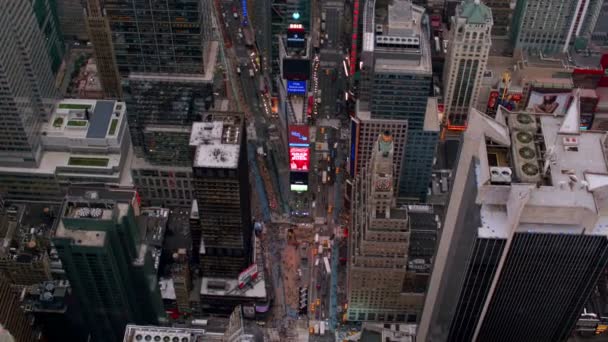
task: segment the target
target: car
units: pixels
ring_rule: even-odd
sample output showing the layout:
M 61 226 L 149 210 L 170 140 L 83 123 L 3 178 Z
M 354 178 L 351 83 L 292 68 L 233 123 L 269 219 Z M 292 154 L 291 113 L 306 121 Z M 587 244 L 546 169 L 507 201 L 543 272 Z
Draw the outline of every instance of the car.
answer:
M 242 33 L 238 33 L 238 37 L 239 39 L 243 39 L 243 34 Z
M 239 74 L 241 74 L 241 70 L 240 67 L 238 67 L 236 68 L 237 74 L 241 75 Z
M 233 12 L 233 17 L 234 19 L 238 19 L 238 17 L 239 17 L 237 12 Z

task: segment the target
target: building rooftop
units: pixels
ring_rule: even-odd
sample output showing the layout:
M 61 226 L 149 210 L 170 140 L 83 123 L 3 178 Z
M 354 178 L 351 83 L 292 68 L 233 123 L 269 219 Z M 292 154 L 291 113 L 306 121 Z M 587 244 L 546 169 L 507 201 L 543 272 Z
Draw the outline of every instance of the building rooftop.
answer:
M 490 9 L 486 5 L 482 4 L 480 0 L 465 0 L 461 6 L 459 6 L 459 17 L 466 18 L 468 24 L 484 24 L 492 21 L 492 14 Z
M 432 69 L 430 45 L 427 32 L 422 22 L 424 17 L 425 11 L 423 7 L 414 5 L 408 0 L 394 0 L 390 3 L 371 1 L 366 4 L 364 16 L 363 51 L 374 52 L 374 71 L 378 72 L 407 73 L 431 73 Z
M 579 92 L 574 92 L 572 101 L 565 115 L 523 112 L 510 112 L 500 107 L 494 119 L 472 109 L 476 122 L 465 134 L 465 139 L 476 139 L 465 146 L 471 146 L 471 152 L 478 155 L 479 161 L 475 170 L 479 190 L 477 200 L 482 206 L 480 236 L 506 237 L 515 221 L 517 229 L 529 231 L 574 232 L 589 234 L 608 235 L 608 219 L 600 214 L 608 205 L 603 199 L 608 194 L 607 139 L 608 135 L 604 132 L 592 131 L 581 131 L 579 127 L 580 113 Z
M 87 221 L 109 221 L 120 222 L 121 218 L 127 215 L 130 205 L 135 202 L 134 191 L 131 201 L 127 202 L 122 202 L 112 199 L 101 199 L 98 192 L 92 191 L 81 197 L 67 197 L 64 202 L 55 232 L 55 238 L 60 239 L 71 239 L 74 245 L 90 247 L 100 247 L 104 245 L 106 240 L 106 233 L 101 228 L 97 230 L 89 225 Z M 81 224 L 85 225 L 89 230 L 82 229 Z
M 15 204 L 8 205 L 0 217 L 0 259 L 7 258 L 22 263 L 39 260 L 47 252 L 53 232 L 53 227 L 58 209 L 57 205 L 39 203 Z
M 57 103 L 52 114 L 51 119 L 42 129 L 43 133 L 47 140 L 54 137 L 68 137 L 72 139 L 109 139 L 118 137 L 119 129 L 122 125 L 122 121 L 125 120 L 126 107 L 124 102 L 101 100 L 75 99 L 66 99 Z
M 235 278 L 226 278 L 202 277 L 202 280 L 200 292 L 201 296 L 230 296 L 256 298 L 266 298 L 267 294 L 265 281 L 263 278 L 262 272 L 260 272 L 258 278 L 260 279 L 247 287 L 247 286 L 243 289 L 239 289 L 239 281 Z
M 150 341 L 173 342 L 196 342 L 219 341 L 223 341 L 224 333 L 215 333 L 209 332 L 202 328 L 178 328 L 170 327 L 148 326 L 129 325 L 126 326 L 123 342 L 145 342 Z
M 21 296 L 21 307 L 26 312 L 32 312 L 63 313 L 67 310 L 68 303 L 67 298 L 70 294 L 70 286 L 68 281 L 64 280 L 57 280 L 55 281 L 46 281 L 39 284 L 29 286 L 24 289 Z
M 193 123 L 190 140 L 190 146 L 196 147 L 194 162 L 194 167 L 219 168 L 236 168 L 238 164 L 240 149 L 242 122 L 239 120 L 226 120 L 222 121 L 200 122 Z

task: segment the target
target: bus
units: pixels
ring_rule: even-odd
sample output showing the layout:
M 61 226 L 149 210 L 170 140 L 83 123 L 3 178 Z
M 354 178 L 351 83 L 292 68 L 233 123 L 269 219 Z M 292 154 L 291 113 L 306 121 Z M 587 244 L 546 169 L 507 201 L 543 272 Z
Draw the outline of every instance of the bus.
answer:
M 326 271 L 327 274 L 331 274 L 331 270 L 329 262 L 328 257 L 324 256 L 326 257 L 323 257 L 325 267 Z

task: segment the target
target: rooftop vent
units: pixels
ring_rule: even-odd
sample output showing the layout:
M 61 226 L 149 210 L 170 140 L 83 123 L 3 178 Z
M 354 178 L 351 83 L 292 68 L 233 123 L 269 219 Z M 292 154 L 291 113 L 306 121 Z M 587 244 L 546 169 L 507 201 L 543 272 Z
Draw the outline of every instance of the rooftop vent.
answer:
M 490 170 L 490 180 L 492 184 L 510 184 L 512 181 L 512 170 L 508 167 L 491 167 Z

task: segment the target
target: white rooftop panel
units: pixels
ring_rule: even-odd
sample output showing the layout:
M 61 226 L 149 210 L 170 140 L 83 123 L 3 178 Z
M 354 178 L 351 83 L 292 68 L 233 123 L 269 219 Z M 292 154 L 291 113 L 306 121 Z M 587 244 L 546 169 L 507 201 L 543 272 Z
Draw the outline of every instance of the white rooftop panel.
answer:
M 235 144 L 224 144 L 216 143 L 218 144 L 199 145 L 196 150 L 194 164 L 195 167 L 220 168 L 237 168 L 240 146 Z

